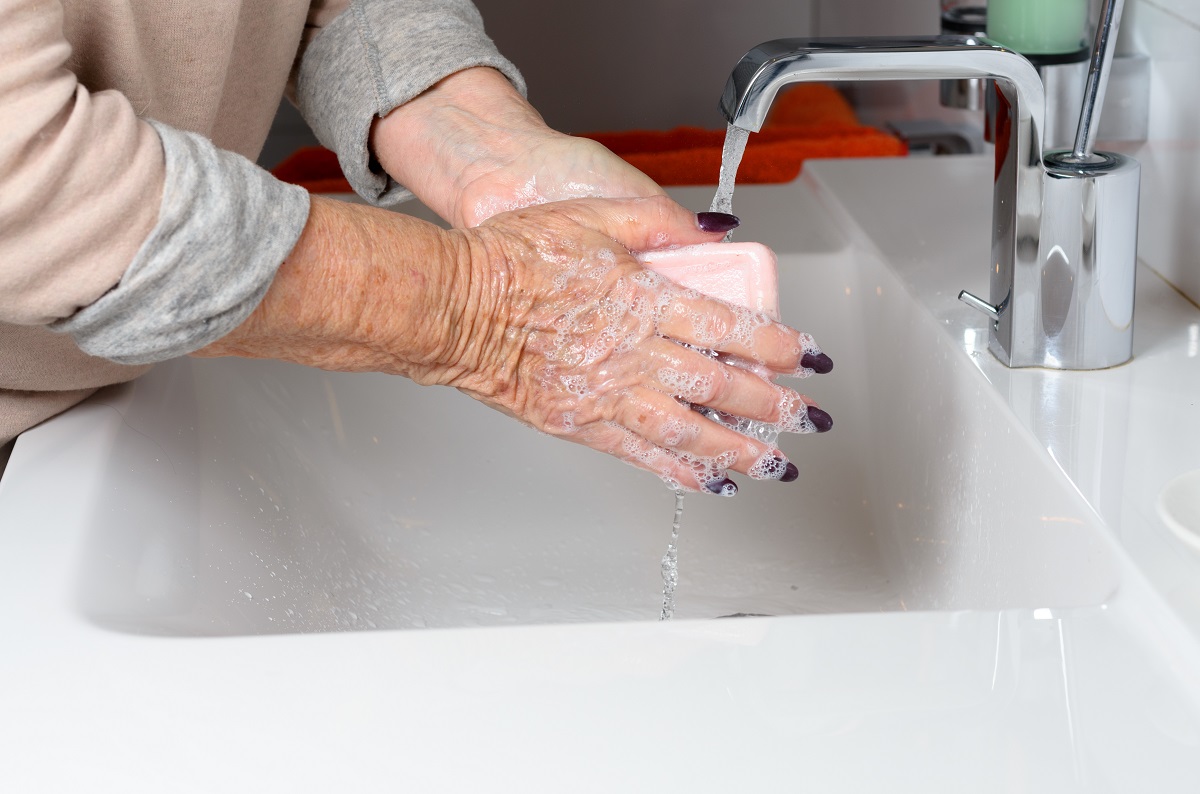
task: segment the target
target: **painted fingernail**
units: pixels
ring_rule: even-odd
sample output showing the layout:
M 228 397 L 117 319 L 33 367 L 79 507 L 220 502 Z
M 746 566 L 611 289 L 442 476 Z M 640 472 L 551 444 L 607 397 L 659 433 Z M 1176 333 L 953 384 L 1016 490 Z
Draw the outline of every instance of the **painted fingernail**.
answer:
M 823 353 L 814 354 L 810 353 L 805 353 L 801 359 L 801 366 L 810 369 L 819 374 L 825 374 L 831 371 L 833 367 L 833 363 L 830 357 Z
M 789 483 L 797 480 L 799 476 L 799 470 L 790 460 L 786 465 L 784 473 L 780 478 L 781 482 Z
M 726 233 L 740 226 L 740 219 L 732 214 L 717 212 L 699 212 L 697 216 L 697 222 L 700 229 L 706 232 L 715 233 Z
M 807 409 L 807 415 L 818 433 L 828 432 L 833 427 L 833 421 L 831 416 L 826 412 L 814 406 L 809 405 Z
M 737 494 L 738 488 L 735 482 L 728 478 L 712 481 L 705 484 L 705 488 L 712 493 L 720 496 L 731 497 Z

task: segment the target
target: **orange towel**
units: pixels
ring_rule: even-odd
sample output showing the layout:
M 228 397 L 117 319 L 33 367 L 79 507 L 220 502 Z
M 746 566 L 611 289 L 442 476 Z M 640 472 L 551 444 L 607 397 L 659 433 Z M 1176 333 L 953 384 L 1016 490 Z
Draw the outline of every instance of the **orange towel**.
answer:
M 751 135 L 737 177 L 739 184 L 789 182 L 797 177 L 804 161 L 809 158 L 905 156 L 908 147 L 898 138 L 859 123 L 845 98 L 832 87 L 820 84 L 799 84 L 780 94 L 762 131 Z M 715 185 L 718 177 L 725 131 L 681 127 L 666 131 L 637 130 L 583 135 L 599 142 L 663 186 Z M 312 192 L 351 192 L 333 153 L 320 147 L 308 147 L 297 150 L 272 171 L 278 179 L 303 186 Z
M 352 193 L 353 190 L 344 176 L 334 152 L 323 147 L 300 147 L 270 171 L 274 176 L 282 181 L 302 186 L 312 193 Z

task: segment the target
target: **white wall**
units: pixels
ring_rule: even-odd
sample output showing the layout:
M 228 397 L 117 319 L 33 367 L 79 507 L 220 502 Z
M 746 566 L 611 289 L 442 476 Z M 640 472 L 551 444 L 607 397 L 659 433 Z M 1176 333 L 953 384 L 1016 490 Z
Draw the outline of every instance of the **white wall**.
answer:
M 475 0 L 484 18 L 487 31 L 501 49 L 522 71 L 530 87 L 530 98 L 552 127 L 572 132 L 641 128 L 664 129 L 683 124 L 711 127 L 722 126 L 717 103 L 730 69 L 749 48 L 771 38 L 812 35 L 813 0 L 608 0 L 584 3 L 577 0 Z
M 1150 138 L 1144 145 L 1122 148 L 1142 162 L 1143 178 L 1138 256 L 1189 297 L 1200 304 L 1200 0 L 1129 0 L 1126 6 L 1122 44 L 1151 56 L 1150 117 Z
M 502 51 L 520 67 L 530 86 L 530 98 L 553 127 L 572 132 L 642 128 L 665 129 L 682 124 L 718 128 L 723 123 L 716 106 L 730 70 L 747 49 L 769 39 L 821 35 L 876 35 L 937 32 L 939 0 L 606 0 L 592 3 L 579 0 L 474 0 L 484 17 L 487 30 Z

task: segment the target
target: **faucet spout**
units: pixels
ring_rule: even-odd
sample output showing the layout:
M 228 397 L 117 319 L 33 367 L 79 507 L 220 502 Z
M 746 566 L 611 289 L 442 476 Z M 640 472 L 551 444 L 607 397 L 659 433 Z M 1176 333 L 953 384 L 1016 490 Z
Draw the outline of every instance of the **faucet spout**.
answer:
M 759 131 L 779 90 L 790 83 L 977 78 L 992 80 L 999 101 L 995 133 L 990 302 L 967 294 L 964 300 L 992 318 L 991 350 L 1009 367 L 1040 366 L 1068 369 L 1089 369 L 1113 366 L 1130 359 L 1139 170 L 1136 161 L 1109 153 L 1090 164 L 1067 163 L 1059 153 L 1042 151 L 1046 95 L 1036 68 L 1023 56 L 984 38 L 968 36 L 929 36 L 893 38 L 783 39 L 762 43 L 745 55 L 731 73 L 719 105 L 728 123 L 749 131 Z
M 720 108 L 728 123 L 753 132 L 760 130 L 779 90 L 789 84 L 805 81 L 835 82 L 960 78 L 989 78 L 998 81 L 1001 91 L 1014 107 L 1014 116 L 1030 124 L 1030 132 L 1039 149 L 1045 114 L 1045 92 L 1034 66 L 1020 54 L 982 38 L 944 35 L 936 36 L 807 39 L 803 38 L 771 40 L 751 49 L 733 69 L 720 100 Z

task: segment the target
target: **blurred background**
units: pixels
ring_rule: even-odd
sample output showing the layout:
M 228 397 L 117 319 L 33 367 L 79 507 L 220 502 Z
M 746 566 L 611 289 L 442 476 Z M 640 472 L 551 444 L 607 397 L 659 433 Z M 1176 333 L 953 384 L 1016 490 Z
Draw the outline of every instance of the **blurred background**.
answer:
M 530 98 L 552 127 L 572 133 L 641 129 L 668 129 L 682 124 L 719 129 L 725 126 L 716 106 L 730 69 L 749 48 L 768 39 L 792 37 L 930 34 L 939 32 L 942 0 L 606 0 L 602 2 L 549 0 L 475 0 L 498 47 L 520 68 L 528 81 Z M 1200 91 L 1195 90 L 1200 68 L 1200 0 L 1127 0 L 1118 53 L 1148 55 L 1148 125 L 1144 140 L 1106 145 L 1140 159 L 1143 171 L 1139 256 L 1196 302 L 1200 302 L 1200 172 Z M 842 88 L 863 122 L 884 127 L 931 121 L 960 128 L 982 129 L 981 113 L 940 106 L 937 82 L 860 84 Z M 285 101 L 259 163 L 271 168 L 298 147 L 316 143 L 298 113 Z

